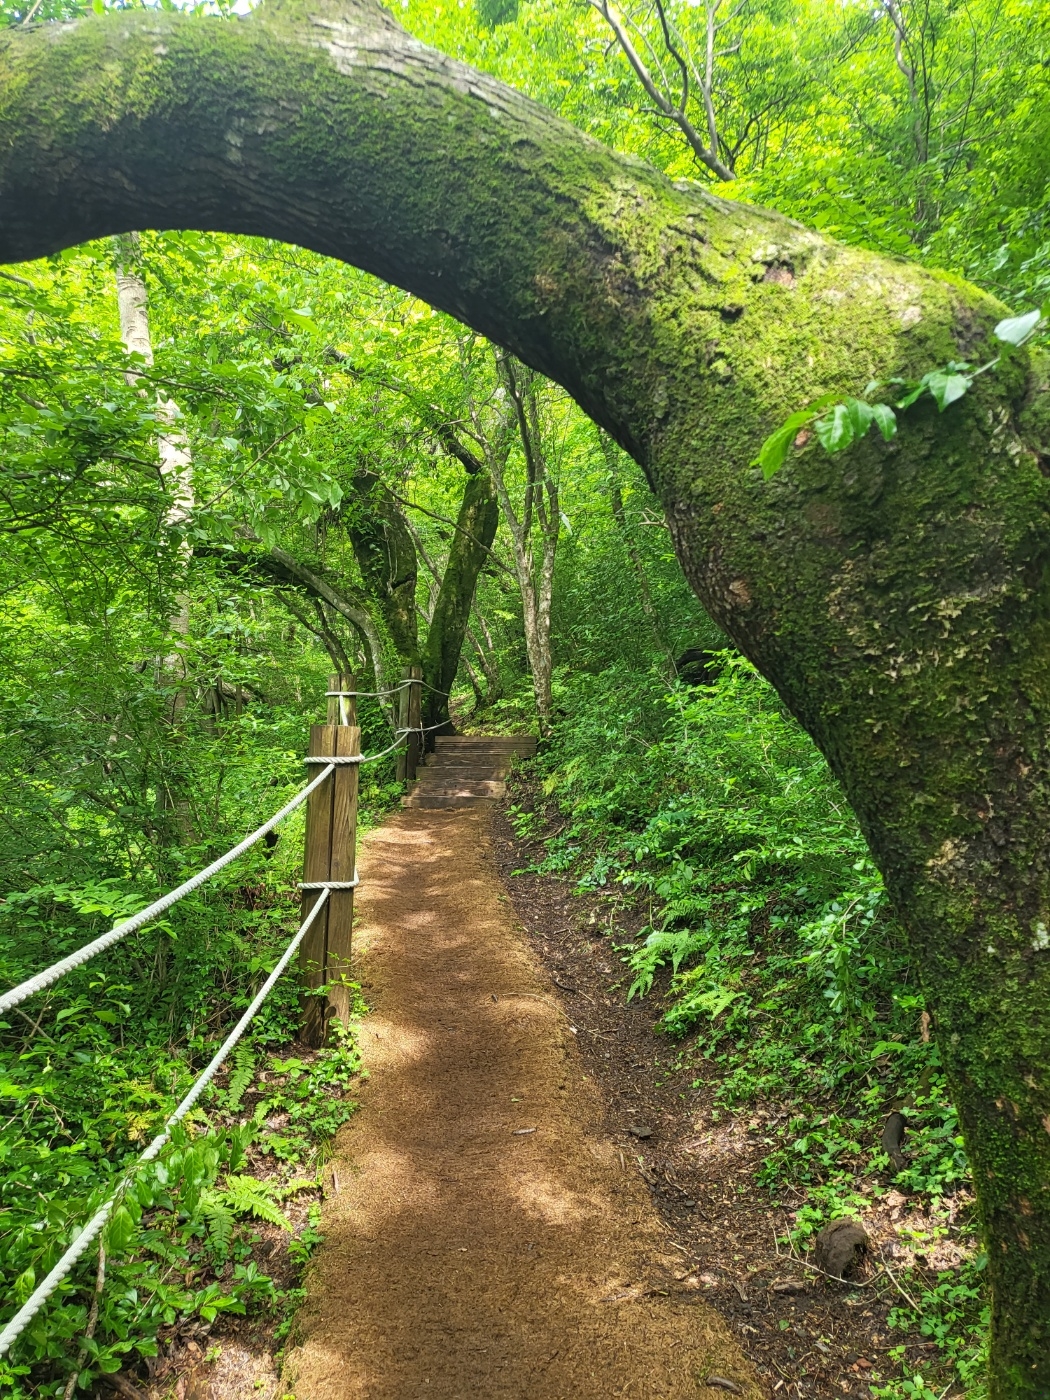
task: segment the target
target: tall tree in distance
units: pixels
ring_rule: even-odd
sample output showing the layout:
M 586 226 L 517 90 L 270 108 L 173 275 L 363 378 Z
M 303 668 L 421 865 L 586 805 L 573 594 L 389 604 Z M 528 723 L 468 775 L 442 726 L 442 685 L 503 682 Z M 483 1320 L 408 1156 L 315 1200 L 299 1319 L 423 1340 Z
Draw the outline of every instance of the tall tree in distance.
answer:
M 179 422 L 179 408 L 163 388 L 156 395 L 157 438 L 156 442 L 161 480 L 170 498 L 163 524 L 173 534 L 183 530 L 190 518 L 194 503 L 192 456 L 188 436 Z M 149 320 L 149 300 L 137 231 L 114 237 L 113 245 L 120 333 L 129 354 L 137 357 L 146 368 L 153 368 L 154 356 Z M 184 580 L 176 583 L 175 608 L 169 618 L 169 630 L 175 645 L 158 661 L 158 682 L 170 692 L 169 717 L 174 730 L 182 724 L 188 700 L 185 651 L 190 633 L 190 598 Z M 174 809 L 182 834 L 189 839 L 194 834 L 190 807 L 178 775 L 169 775 L 172 781 L 162 780 L 162 800 Z M 179 574 L 184 576 L 192 555 L 192 547 L 184 535 L 177 543 L 176 560 Z M 132 368 L 126 376 L 129 385 L 137 385 L 141 379 Z
M 527 654 L 541 731 L 549 729 L 552 717 L 551 611 L 555 562 L 562 519 L 557 478 L 550 459 L 540 407 L 538 378 L 534 372 L 507 354 L 496 355 L 502 388 L 513 411 L 524 464 L 524 484 L 519 505 L 512 500 L 506 458 L 497 452 L 491 454 L 490 468 L 501 508 L 512 540 L 513 555 L 521 594 Z

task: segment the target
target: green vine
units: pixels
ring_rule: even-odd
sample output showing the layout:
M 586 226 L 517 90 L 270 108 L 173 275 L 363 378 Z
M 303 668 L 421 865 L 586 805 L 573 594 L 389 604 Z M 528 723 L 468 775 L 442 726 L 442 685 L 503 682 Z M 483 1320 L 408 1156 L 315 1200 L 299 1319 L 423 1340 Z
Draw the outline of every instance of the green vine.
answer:
M 952 361 L 914 381 L 898 377 L 883 381 L 873 380 L 866 386 L 864 399 L 832 393 L 822 396 L 804 409 L 794 413 L 766 439 L 751 465 L 760 467 L 767 481 L 782 467 L 792 446 L 802 447 L 808 439 L 810 426 L 828 454 L 840 453 L 865 436 L 873 423 L 888 442 L 897 434 L 897 412 L 906 410 L 927 393 L 942 412 L 968 392 L 976 378 L 999 365 L 1001 354 L 974 370 L 967 362 Z M 1025 344 L 1050 317 L 1050 301 L 1040 309 L 999 321 L 993 333 L 1000 342 L 1016 347 Z M 869 397 L 891 387 L 899 393 L 893 404 L 868 401 Z

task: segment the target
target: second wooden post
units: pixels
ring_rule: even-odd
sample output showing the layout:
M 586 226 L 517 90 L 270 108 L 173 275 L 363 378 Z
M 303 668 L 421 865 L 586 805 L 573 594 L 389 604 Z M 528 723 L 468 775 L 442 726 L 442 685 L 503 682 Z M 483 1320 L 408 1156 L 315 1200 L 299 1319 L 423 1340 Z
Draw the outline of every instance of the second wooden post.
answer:
M 304 987 L 302 1037 L 305 1044 L 317 1048 L 325 1043 L 332 1015 L 346 1025 L 350 1010 L 349 980 L 356 871 L 356 834 L 358 783 L 358 764 L 338 764 L 330 777 L 308 798 L 301 915 L 305 919 L 327 886 L 328 906 L 314 923 L 300 947 L 300 969 Z M 360 755 L 360 730 L 357 723 L 353 676 L 333 674 L 329 679 L 328 724 L 311 726 L 309 753 L 312 758 L 349 757 Z M 311 763 L 311 777 L 316 775 L 318 765 Z M 324 987 L 325 995 L 315 994 Z
M 398 727 L 406 733 L 405 742 L 398 754 L 397 777 L 399 781 L 415 781 L 421 754 L 421 702 L 422 668 L 418 666 L 403 667 L 398 712 Z

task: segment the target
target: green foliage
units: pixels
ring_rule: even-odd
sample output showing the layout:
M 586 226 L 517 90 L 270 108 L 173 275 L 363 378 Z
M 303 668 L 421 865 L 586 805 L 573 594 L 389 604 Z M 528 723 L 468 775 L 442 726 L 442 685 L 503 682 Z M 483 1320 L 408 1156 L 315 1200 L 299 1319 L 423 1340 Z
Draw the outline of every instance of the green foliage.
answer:
M 842 452 L 865 437 L 873 423 L 886 441 L 891 441 L 897 434 L 897 420 L 894 410 L 906 410 L 927 394 L 942 412 L 969 392 L 976 377 L 996 367 L 1001 357 L 997 356 L 975 370 L 966 362 L 951 361 L 942 368 L 927 372 L 918 380 L 892 378 L 883 382 L 873 381 L 867 386 L 866 395 L 892 387 L 898 395 L 893 406 L 878 402 L 872 404 L 863 399 L 825 395 L 805 409 L 791 414 L 784 424 L 765 440 L 751 465 L 760 467 L 765 478 L 770 479 L 783 466 L 792 445 L 804 445 L 810 424 L 821 444 L 830 455 Z M 1012 347 L 1022 346 L 1036 335 L 1050 316 L 1049 303 L 1041 309 L 1001 320 L 994 329 L 995 338 Z
M 265 1086 L 250 1069 L 267 1037 L 266 1030 L 239 1058 L 224 1088 L 212 1091 L 211 1103 L 173 1131 L 171 1142 L 158 1159 L 132 1176 L 105 1230 L 108 1280 L 84 1386 L 101 1371 L 114 1371 L 137 1356 L 153 1355 L 157 1330 L 194 1315 L 209 1323 L 222 1313 L 283 1305 L 272 1283 L 250 1259 L 250 1236 L 243 1222 L 259 1219 L 290 1233 L 292 1227 L 282 1203 L 303 1190 L 316 1190 L 316 1177 L 257 1176 L 248 1170 L 250 1156 L 264 1161 L 271 1136 L 265 1122 L 285 1114 L 295 1122 L 295 1150 L 283 1155 L 300 1167 L 317 1163 L 336 1127 L 351 1116 L 355 1105 L 346 1092 L 360 1072 L 360 1060 L 352 1034 L 310 1060 L 270 1060 Z M 43 1085 L 37 1094 L 11 1096 L 25 1106 L 16 1132 L 9 1123 L 0 1142 L 0 1209 L 5 1223 L 0 1270 L 15 1297 L 25 1298 L 68 1242 L 71 1230 L 98 1207 L 170 1107 L 170 1090 L 157 1093 L 154 1113 L 138 1117 L 111 1111 L 115 1136 L 100 1142 L 100 1122 L 90 1117 L 91 1103 L 81 1106 L 83 1133 L 75 1137 L 45 1111 L 50 1106 Z M 85 1325 L 92 1270 L 90 1258 L 77 1268 L 11 1351 L 12 1397 L 51 1393 L 46 1377 L 62 1376 Z M 244 1125 L 217 1126 L 211 1115 L 230 1111 L 233 1089 L 239 1102 L 250 1091 L 258 1102 Z M 293 1249 L 293 1261 L 301 1266 L 318 1240 L 315 1216 Z M 178 1085 L 188 1083 L 189 1067 L 169 1058 L 162 1071 Z M 86 1020 L 72 1045 L 98 1044 Z M 28 1364 L 39 1381 L 30 1388 L 13 1378 Z M 78 1048 L 73 1052 L 97 1073 L 100 1057 Z M 158 1045 L 145 1045 L 143 1059 L 160 1060 Z M 208 1275 L 223 1270 L 223 1282 Z M 76 1088 L 64 1090 L 76 1102 Z
M 828 1219 L 865 1214 L 884 1196 L 891 1167 L 879 1137 L 889 1104 L 904 1103 L 906 1162 L 892 1182 L 939 1221 L 968 1200 L 969 1174 L 958 1123 L 935 1047 L 922 1037 L 923 1000 L 913 980 L 877 875 L 855 821 L 822 758 L 768 686 L 743 659 L 726 651 L 714 683 L 689 688 L 614 670 L 565 682 L 566 711 L 552 743 L 533 764 L 542 792 L 561 815 L 536 870 L 574 873 L 580 890 L 617 889 L 648 904 L 652 916 L 622 955 L 631 975 L 628 997 L 661 995 L 660 1027 L 681 1046 L 682 1061 L 715 1076 L 715 1102 L 724 1110 L 758 1114 L 768 1151 L 758 1177 L 775 1199 L 789 1190 L 802 1193 L 791 1237 L 802 1250 Z M 927 1289 L 909 1275 L 909 1287 L 921 1292 L 917 1317 L 894 1314 L 894 1326 L 919 1326 L 936 1342 L 944 1363 L 968 1381 L 980 1374 L 983 1330 L 979 1279 L 968 1266 Z M 540 812 L 516 809 L 520 834 L 536 838 Z M 922 1377 L 912 1377 L 885 1395 L 922 1394 Z

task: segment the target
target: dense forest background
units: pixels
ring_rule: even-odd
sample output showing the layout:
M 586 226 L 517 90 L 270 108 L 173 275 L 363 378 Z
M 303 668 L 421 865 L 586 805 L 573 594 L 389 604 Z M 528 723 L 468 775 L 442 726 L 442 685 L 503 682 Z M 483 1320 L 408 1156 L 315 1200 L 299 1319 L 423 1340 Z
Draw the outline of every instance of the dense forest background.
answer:
M 892 915 L 856 824 L 819 755 L 764 682 L 731 651 L 685 585 L 659 507 L 639 469 L 555 386 L 412 297 L 303 249 L 208 233 L 142 232 L 0 271 L 0 771 L 0 983 L 13 984 L 167 890 L 272 812 L 301 784 L 306 725 L 322 716 L 328 672 L 349 669 L 373 692 L 422 663 L 440 723 L 444 688 L 460 728 L 537 729 L 546 739 L 531 776 L 543 800 L 518 814 L 522 832 L 552 831 L 542 869 L 649 904 L 649 924 L 624 955 L 631 995 L 648 995 L 661 969 L 674 972 L 670 994 L 654 1011 L 685 1054 L 717 1063 L 724 1105 L 778 1102 L 786 1111 L 765 1169 L 771 1194 L 798 1189 L 797 1245 L 833 1215 L 863 1212 L 894 1171 L 896 1187 L 922 1199 L 923 1251 L 951 1239 L 952 1265 L 910 1275 L 898 1316 L 937 1343 L 936 1359 L 873 1391 L 885 1397 L 930 1397 L 951 1381 L 979 1395 L 983 1303 L 961 1142 L 904 949 L 892 956 Z M 1036 0 L 711 0 L 616 9 L 605 1 L 401 0 L 397 17 L 417 36 L 521 88 L 603 141 L 726 198 L 771 206 L 838 238 L 975 280 L 1020 313 L 1050 296 L 1050 10 Z M 163 1117 L 293 928 L 301 828 L 293 817 L 277 838 L 156 924 L 1 1023 L 0 1262 L 7 1297 L 22 1298 Z M 149 1347 L 172 1320 L 255 1306 L 292 1312 L 296 1298 L 244 1260 L 251 1219 L 276 1220 L 349 1108 L 331 1097 L 359 1068 L 350 1042 L 310 1063 L 280 1058 L 294 1035 L 298 995 L 289 983 L 268 1006 L 233 1078 L 178 1143 L 180 1174 L 157 1168 L 114 1219 L 106 1301 L 80 1363 L 81 1385 Z M 20 1395 L 68 1395 L 95 1277 L 86 1267 L 0 1366 L 0 1379 Z M 246 1077 L 265 1060 L 288 1120 L 286 1197 L 240 1170 L 262 1117 L 231 1127 Z M 363 771 L 366 819 L 376 821 L 401 795 L 392 759 Z M 381 698 L 361 702 L 366 752 L 389 744 L 394 712 Z M 3 4 L 3 24 L 41 23 L 82 12 L 78 4 Z M 890 1107 L 907 1116 L 907 1158 L 895 1163 L 878 1135 Z M 149 341 L 128 334 L 133 305 Z

